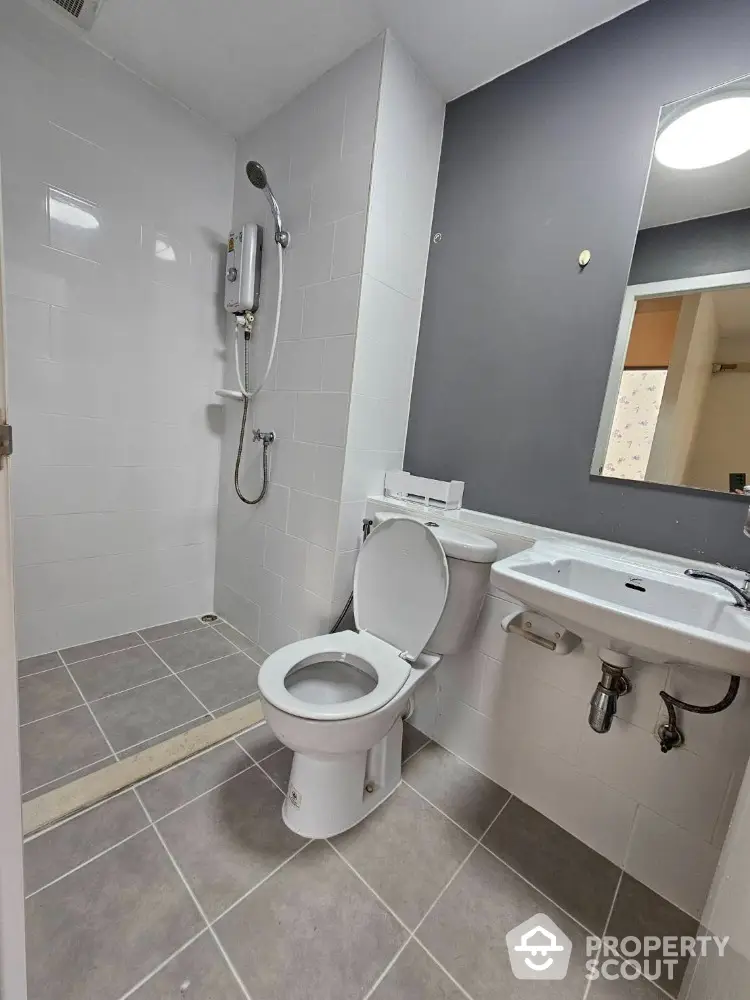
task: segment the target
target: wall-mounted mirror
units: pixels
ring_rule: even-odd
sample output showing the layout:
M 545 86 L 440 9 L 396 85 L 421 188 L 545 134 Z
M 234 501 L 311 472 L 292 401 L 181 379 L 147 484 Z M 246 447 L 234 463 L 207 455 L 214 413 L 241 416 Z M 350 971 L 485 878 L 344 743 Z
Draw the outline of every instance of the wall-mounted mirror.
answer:
M 749 78 L 663 108 L 660 123 L 591 469 L 593 475 L 735 493 L 750 485 L 750 82 Z

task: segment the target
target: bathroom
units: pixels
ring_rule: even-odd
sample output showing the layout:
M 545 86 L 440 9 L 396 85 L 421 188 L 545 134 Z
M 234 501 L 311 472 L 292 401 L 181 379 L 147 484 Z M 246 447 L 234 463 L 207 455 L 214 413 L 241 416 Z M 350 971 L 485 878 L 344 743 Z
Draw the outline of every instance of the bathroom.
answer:
M 270 11 L 233 0 L 186 10 L 175 0 L 0 0 L 1 324 L 13 456 L 3 460 L 3 818 L 0 847 L 0 993 L 12 999 L 148 1000 L 541 996 L 597 1000 L 733 1000 L 747 994 L 750 710 L 741 604 L 750 561 L 743 456 L 744 297 L 750 284 L 748 142 L 709 161 L 669 167 L 669 128 L 706 99 L 740 98 L 750 76 L 750 17 L 742 0 L 584 0 L 564 5 L 337 0 Z M 315 709 L 327 770 L 313 769 L 283 713 L 291 668 L 322 649 L 367 660 L 364 642 L 381 642 L 365 575 L 390 539 L 379 591 L 387 620 L 413 624 L 433 598 L 439 609 L 389 668 L 398 704 L 368 768 L 359 815 L 344 821 L 351 769 L 330 751 L 349 719 Z M 550 988 L 518 980 L 505 935 L 543 913 L 570 940 L 570 965 Z M 595 580 L 594 603 L 627 568 L 628 641 L 588 626 L 546 586 L 550 563 L 573 586 Z M 587 938 L 692 939 L 701 933 L 727 945 L 652 967 L 612 963 Z M 460 566 L 477 581 L 462 634 L 437 648 L 433 630 Z M 719 667 L 687 628 L 708 604 L 734 628 Z M 638 610 L 657 587 L 691 601 L 666 640 Z M 640 386 L 674 407 L 652 406 L 638 433 L 649 458 L 625 444 L 626 401 Z M 703 404 L 674 429 L 698 332 L 709 328 L 711 352 L 689 389 Z M 227 250 L 249 242 L 263 228 L 260 274 Z M 667 353 L 635 357 L 659 322 L 669 325 Z M 365 695 L 379 719 L 386 697 L 363 668 Z M 413 560 L 392 561 L 413 544 L 432 568 L 426 586 Z M 433 503 L 399 498 L 394 482 L 416 495 L 427 479 Z M 228 310 L 233 265 L 247 300 Z M 739 592 L 684 572 L 717 573 Z

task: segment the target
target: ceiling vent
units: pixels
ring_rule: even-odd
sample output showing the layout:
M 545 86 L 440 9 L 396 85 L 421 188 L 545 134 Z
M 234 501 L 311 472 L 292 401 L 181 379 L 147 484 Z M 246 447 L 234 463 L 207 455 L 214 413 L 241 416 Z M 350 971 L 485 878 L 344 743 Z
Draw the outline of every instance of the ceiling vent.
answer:
M 88 29 L 92 26 L 100 4 L 100 0 L 48 0 L 49 4 L 53 6 L 56 10 L 63 13 L 80 27 L 84 29 Z

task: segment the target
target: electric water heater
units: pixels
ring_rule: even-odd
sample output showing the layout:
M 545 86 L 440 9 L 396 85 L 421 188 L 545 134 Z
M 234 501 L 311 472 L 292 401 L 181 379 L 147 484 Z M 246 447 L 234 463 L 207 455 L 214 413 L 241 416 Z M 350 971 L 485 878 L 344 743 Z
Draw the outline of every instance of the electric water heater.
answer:
M 225 307 L 227 311 L 236 314 L 248 312 L 254 313 L 258 310 L 260 294 L 263 229 L 259 224 L 247 223 L 240 230 L 230 233 L 228 240 L 225 276 Z

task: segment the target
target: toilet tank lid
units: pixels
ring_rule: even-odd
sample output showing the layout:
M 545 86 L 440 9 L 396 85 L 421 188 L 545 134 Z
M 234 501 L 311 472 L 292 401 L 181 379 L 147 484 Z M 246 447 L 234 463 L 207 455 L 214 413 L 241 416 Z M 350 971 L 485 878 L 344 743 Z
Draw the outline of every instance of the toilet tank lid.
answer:
M 375 524 L 379 524 L 391 519 L 407 517 L 430 525 L 434 534 L 440 542 L 447 557 L 470 562 L 483 563 L 493 563 L 497 557 L 497 544 L 489 538 L 444 523 L 440 524 L 436 522 L 428 515 L 421 514 L 407 515 L 393 513 L 379 512 L 374 515 Z

